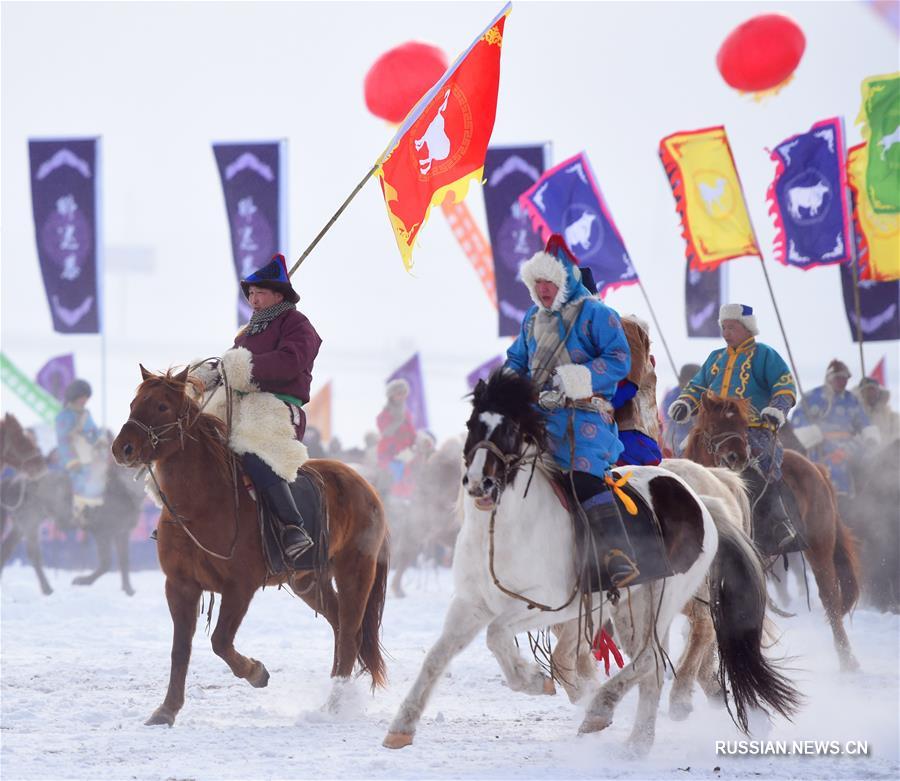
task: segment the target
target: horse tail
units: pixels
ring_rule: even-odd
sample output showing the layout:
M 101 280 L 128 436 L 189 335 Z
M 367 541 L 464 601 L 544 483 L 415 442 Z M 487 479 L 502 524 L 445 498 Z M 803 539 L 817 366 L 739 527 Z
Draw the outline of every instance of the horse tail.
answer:
M 372 689 L 386 686 L 386 668 L 383 656 L 383 649 L 380 637 L 383 612 L 385 602 L 389 570 L 389 539 L 386 532 L 377 556 L 375 577 L 367 601 L 360 630 L 361 634 L 358 659 L 362 669 L 368 672 L 372 679 Z
M 836 527 L 836 533 L 833 560 L 841 592 L 841 615 L 849 613 L 857 602 L 860 594 L 859 585 L 859 563 L 857 550 L 851 533 L 835 513 Z
M 719 547 L 710 571 L 710 607 L 720 659 L 718 676 L 724 692 L 730 687 L 734 710 L 729 705 L 729 713 L 737 726 L 744 732 L 748 732 L 748 707 L 769 708 L 790 719 L 799 707 L 801 695 L 762 653 L 767 601 L 765 577 L 759 555 L 749 538 L 726 519 L 716 516 L 722 513 L 721 505 L 704 497 L 704 501 L 712 515 L 719 533 Z

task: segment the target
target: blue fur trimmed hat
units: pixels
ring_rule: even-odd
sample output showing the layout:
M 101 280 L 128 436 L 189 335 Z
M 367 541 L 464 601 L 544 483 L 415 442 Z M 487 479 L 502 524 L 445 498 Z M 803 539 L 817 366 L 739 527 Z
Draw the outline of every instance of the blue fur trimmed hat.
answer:
M 725 320 L 735 320 L 743 324 L 748 331 L 754 336 L 759 335 L 759 330 L 756 318 L 753 312 L 753 308 L 747 305 L 736 303 L 731 304 L 725 304 L 720 307 L 719 318 L 720 327 Z
M 240 282 L 243 293 L 249 300 L 249 289 L 251 285 L 281 293 L 286 301 L 295 304 L 299 301 L 299 296 L 291 284 L 287 269 L 284 254 L 275 254 L 269 263 L 259 269 Z

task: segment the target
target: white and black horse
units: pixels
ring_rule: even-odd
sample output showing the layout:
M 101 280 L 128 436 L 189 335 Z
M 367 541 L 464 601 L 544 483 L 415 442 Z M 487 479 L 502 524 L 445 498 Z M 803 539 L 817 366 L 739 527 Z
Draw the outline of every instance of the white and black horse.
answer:
M 553 693 L 553 684 L 538 665 L 520 656 L 514 635 L 570 620 L 580 614 L 572 519 L 555 492 L 551 473 L 532 466 L 546 448 L 543 420 L 535 404 L 531 381 L 501 370 L 475 388 L 465 453 L 465 516 L 454 556 L 455 595 L 446 616 L 442 634 L 428 653 L 417 678 L 390 726 L 384 745 L 393 749 L 409 745 L 431 692 L 449 662 L 485 627 L 487 644 L 500 665 L 511 689 L 532 694 Z M 611 724 L 616 705 L 633 685 L 639 685 L 638 715 L 629 742 L 636 753 L 646 752 L 653 744 L 669 625 L 708 575 L 722 681 L 730 688 L 735 721 L 746 731 L 748 708 L 758 707 L 791 716 L 800 696 L 761 654 L 761 643 L 766 601 L 764 576 L 755 553 L 742 536 L 730 532 L 740 523 L 725 519 L 717 526 L 710 512 L 726 515 L 725 505 L 711 497 L 702 499 L 681 479 L 658 466 L 613 470 L 614 475 L 631 472 L 629 484 L 658 516 L 673 576 L 629 588 L 614 605 L 600 594 L 593 595 L 595 607 L 602 602 L 631 661 L 593 695 L 579 732 L 598 732 Z

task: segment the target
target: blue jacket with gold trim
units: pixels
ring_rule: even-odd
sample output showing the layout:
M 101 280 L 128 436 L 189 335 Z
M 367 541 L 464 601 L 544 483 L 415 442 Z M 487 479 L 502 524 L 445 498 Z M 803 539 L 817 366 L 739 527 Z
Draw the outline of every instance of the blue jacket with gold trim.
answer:
M 796 387 L 794 379 L 784 359 L 771 346 L 756 342 L 753 336 L 734 348 L 726 347 L 712 352 L 699 371 L 682 391 L 679 399 L 687 402 L 693 414 L 698 408 L 702 394 L 708 389 L 721 397 L 748 398 L 751 402 L 750 425 L 757 427 L 764 426 L 759 417 L 760 411 L 766 407 L 775 407 L 785 414 L 796 404 Z

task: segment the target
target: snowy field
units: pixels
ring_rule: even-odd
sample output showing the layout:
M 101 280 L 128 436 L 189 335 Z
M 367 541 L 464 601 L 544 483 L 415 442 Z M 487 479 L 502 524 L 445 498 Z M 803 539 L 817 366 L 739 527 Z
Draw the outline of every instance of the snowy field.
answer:
M 868 741 L 869 756 L 716 756 L 715 741 L 741 738 L 724 712 L 713 709 L 695 692 L 695 712 L 687 722 L 672 722 L 666 714 L 669 682 L 664 692 L 655 746 L 648 759 L 630 760 L 621 749 L 635 714 L 637 691 L 631 692 L 617 711 L 615 723 L 602 734 L 576 737 L 583 711 L 564 696 L 533 698 L 508 691 L 481 635 L 454 663 L 435 693 L 412 747 L 396 752 L 380 747 L 388 725 L 439 628 L 453 588 L 449 571 L 411 571 L 407 574 L 408 598 L 387 600 L 383 638 L 389 653 L 389 688 L 371 696 L 362 678 L 339 717 L 318 710 L 329 694 L 332 636 L 327 623 L 285 592 L 259 592 L 237 637 L 237 649 L 264 662 L 272 675 L 268 688 L 259 690 L 236 678 L 212 652 L 203 621 L 197 628 L 184 708 L 174 728 L 142 726 L 144 720 L 162 700 L 168 676 L 171 627 L 160 572 L 140 572 L 134 578 L 137 595 L 129 599 L 118 588 L 118 576 L 108 574 L 90 589 L 70 587 L 72 571 L 48 571 L 55 594 L 42 598 L 31 569 L 15 564 L 2 574 L 2 779 L 130 779 L 585 778 L 811 778 L 900 778 L 898 758 L 898 617 L 857 610 L 848 631 L 864 671 L 841 675 L 820 608 L 780 622 L 779 653 L 794 657 L 795 678 L 808 701 L 794 724 L 779 720 L 757 739 L 792 741 Z M 680 622 L 673 633 L 671 651 L 678 652 L 682 643 Z

